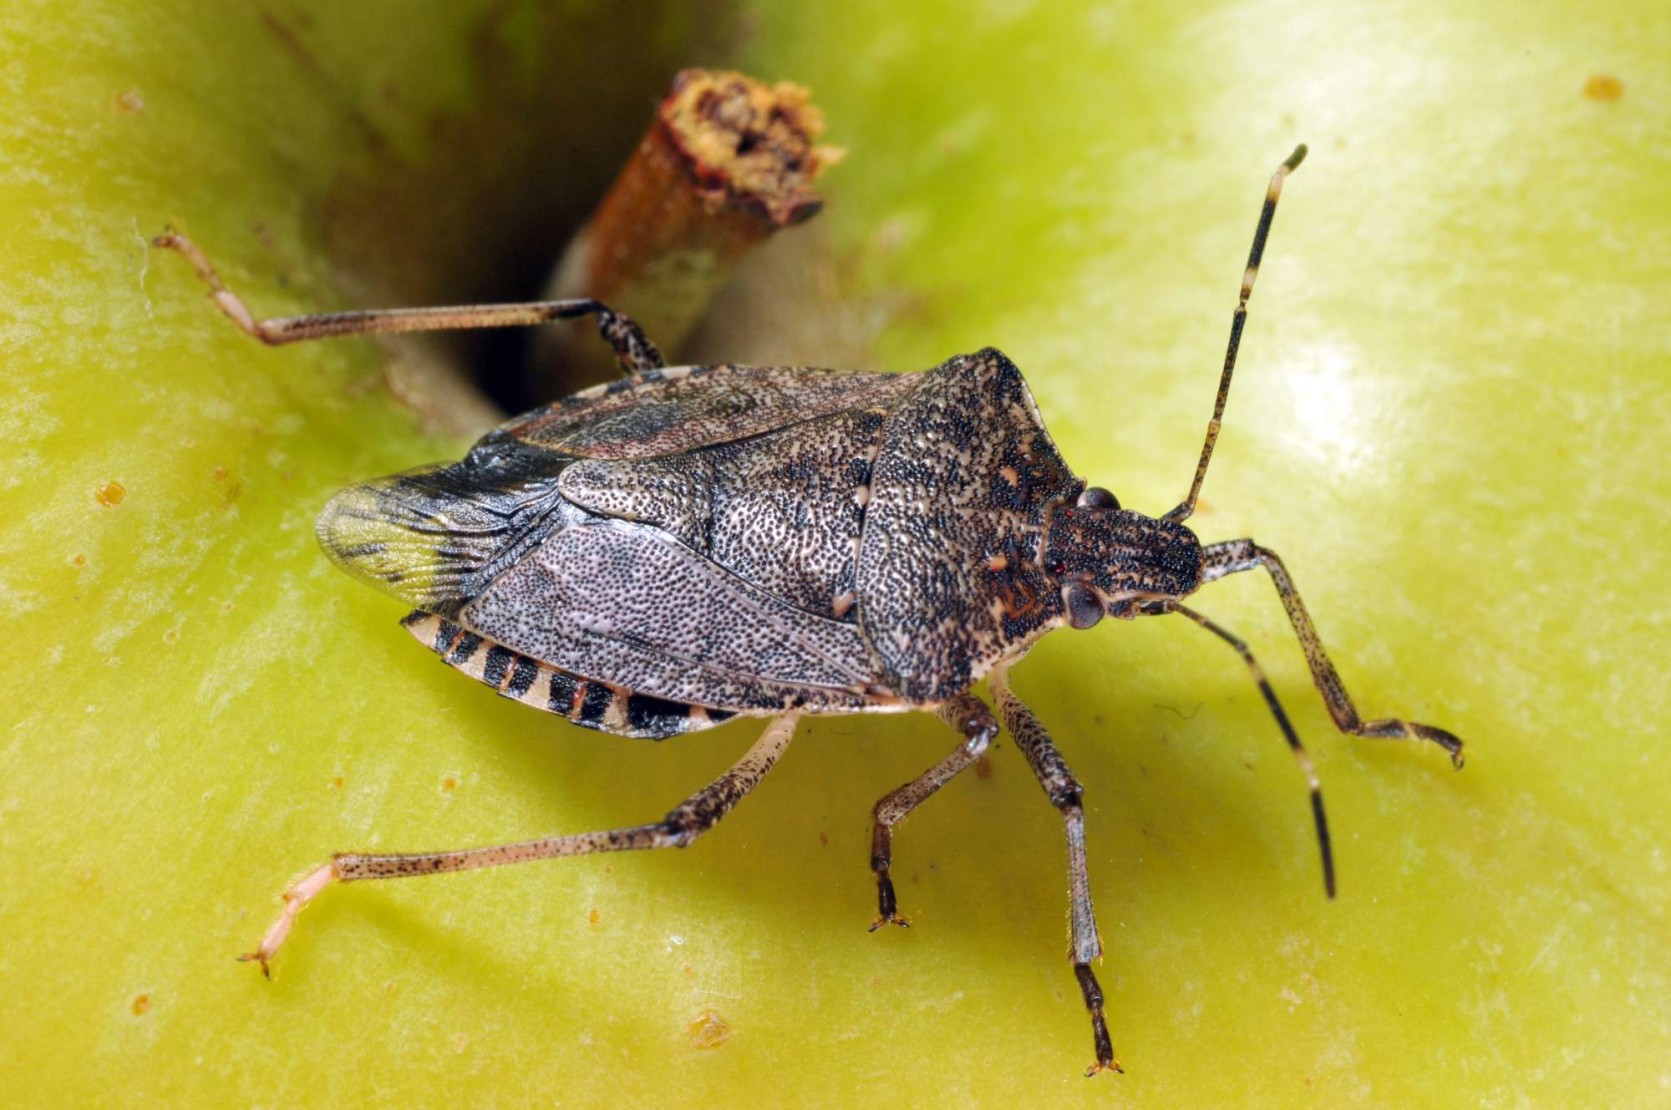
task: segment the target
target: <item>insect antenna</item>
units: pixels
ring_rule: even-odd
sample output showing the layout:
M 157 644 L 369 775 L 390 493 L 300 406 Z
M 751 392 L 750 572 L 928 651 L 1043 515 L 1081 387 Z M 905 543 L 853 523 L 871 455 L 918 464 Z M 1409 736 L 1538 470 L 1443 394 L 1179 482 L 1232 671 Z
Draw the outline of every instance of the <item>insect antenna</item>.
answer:
M 1240 290 L 1238 304 L 1233 315 L 1231 330 L 1212 417 L 1209 423 L 1192 485 L 1185 500 L 1165 515 L 1165 519 L 1182 522 L 1192 515 L 1220 429 L 1242 333 L 1246 321 L 1247 309 L 1284 180 L 1305 158 L 1308 148 L 1302 143 L 1274 172 L 1269 183 Z
M 1307 779 L 1326 891 L 1329 898 L 1335 898 L 1336 886 L 1332 849 L 1319 778 L 1315 765 L 1279 701 L 1262 668 L 1244 641 L 1208 617 L 1175 601 L 1169 599 L 1150 604 L 1145 611 L 1156 614 L 1171 612 L 1184 616 L 1224 640 L 1240 655 L 1248 667 L 1269 709 L 1275 718 L 1296 761 Z

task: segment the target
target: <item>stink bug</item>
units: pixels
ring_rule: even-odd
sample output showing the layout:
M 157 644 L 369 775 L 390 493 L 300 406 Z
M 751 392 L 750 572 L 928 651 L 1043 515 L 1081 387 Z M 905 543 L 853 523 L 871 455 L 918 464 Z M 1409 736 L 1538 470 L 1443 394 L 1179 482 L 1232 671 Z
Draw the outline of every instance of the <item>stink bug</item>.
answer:
M 415 606 L 404 626 L 447 663 L 507 696 L 614 735 L 659 739 L 712 727 L 737 715 L 769 718 L 758 740 L 730 770 L 658 820 L 639 826 L 464 850 L 410 854 L 340 853 L 287 889 L 281 915 L 249 956 L 266 970 L 302 909 L 330 883 L 411 876 L 610 851 L 687 845 L 723 817 L 776 764 L 802 715 L 931 710 L 961 735 L 950 755 L 875 804 L 870 864 L 879 890 L 875 927 L 903 923 L 890 874 L 894 826 L 985 752 L 1003 722 L 1064 822 L 1068 848 L 1072 965 L 1092 1022 L 1095 1060 L 1088 1072 L 1118 1070 L 1092 965 L 1102 954 L 1089 888 L 1081 787 L 1037 716 L 1011 693 L 1007 671 L 1046 630 L 1176 613 L 1223 639 L 1242 657 L 1307 779 L 1326 890 L 1335 892 L 1330 842 L 1316 771 L 1271 686 L 1244 642 L 1182 601 L 1208 581 L 1260 567 L 1270 574 L 1337 728 L 1354 736 L 1431 740 L 1461 766 L 1461 741 L 1433 725 L 1359 717 L 1280 558 L 1248 538 L 1203 545 L 1187 526 L 1218 436 L 1250 296 L 1283 182 L 1306 154 L 1302 145 L 1272 174 L 1253 241 L 1207 433 L 1187 497 L 1159 518 L 1124 509 L 1108 490 L 1087 486 L 1059 456 L 1016 365 L 991 347 L 913 375 L 730 365 L 669 367 L 635 323 L 593 300 L 343 313 L 257 321 L 188 239 L 170 231 L 155 241 L 192 262 L 222 312 L 266 344 L 385 332 L 524 325 L 591 315 L 616 353 L 625 376 L 510 420 L 481 439 L 462 461 L 398 474 L 340 492 L 319 517 L 319 541 L 342 568 Z M 986 678 L 996 713 L 971 688 Z

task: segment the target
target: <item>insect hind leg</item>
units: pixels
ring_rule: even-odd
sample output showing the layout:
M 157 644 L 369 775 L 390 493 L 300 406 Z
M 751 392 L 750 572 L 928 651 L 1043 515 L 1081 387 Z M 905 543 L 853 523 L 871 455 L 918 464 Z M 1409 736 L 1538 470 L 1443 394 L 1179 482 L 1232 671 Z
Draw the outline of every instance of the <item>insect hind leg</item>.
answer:
M 792 714 L 772 719 L 749 750 L 726 772 L 654 823 L 595 832 L 548 837 L 519 843 L 450 851 L 414 853 L 340 853 L 290 886 L 283 895 L 284 908 L 255 951 L 239 956 L 240 960 L 258 962 L 269 977 L 271 961 L 288 936 L 300 912 L 332 883 L 410 877 L 609 852 L 686 846 L 717 823 L 764 778 L 790 744 L 798 718 Z
M 623 372 L 633 378 L 666 366 L 662 354 L 633 320 L 592 299 L 578 299 L 501 304 L 360 310 L 266 319 L 257 319 L 241 298 L 226 286 L 202 250 L 186 236 L 170 228 L 152 240 L 152 246 L 181 254 L 194 268 L 219 310 L 245 333 L 270 346 L 327 338 L 413 332 L 541 325 L 556 320 L 595 315 L 601 336 L 612 346 Z

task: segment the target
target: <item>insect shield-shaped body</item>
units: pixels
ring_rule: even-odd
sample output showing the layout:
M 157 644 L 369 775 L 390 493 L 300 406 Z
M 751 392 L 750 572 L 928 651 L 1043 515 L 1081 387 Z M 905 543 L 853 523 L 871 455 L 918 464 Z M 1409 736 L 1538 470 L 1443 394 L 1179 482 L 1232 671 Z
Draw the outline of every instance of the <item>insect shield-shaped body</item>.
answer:
M 1185 528 L 1102 507 L 1075 508 L 1085 487 L 1057 453 L 1016 365 L 990 348 L 915 375 L 725 366 L 652 370 L 515 419 L 481 441 L 462 462 L 353 487 L 329 503 L 318 524 L 323 547 L 345 568 L 418 607 L 408 626 L 446 659 L 506 693 L 607 732 L 660 738 L 733 716 L 932 708 L 961 695 L 988 671 L 1020 656 L 1040 633 L 1063 623 L 1088 582 L 1112 602 L 1189 593 L 1200 578 L 1199 546 Z
M 323 547 L 345 569 L 415 606 L 405 626 L 449 664 L 509 696 L 584 726 L 625 736 L 663 738 L 746 716 L 770 718 L 756 743 L 727 773 L 648 825 L 481 848 L 416 854 L 340 854 L 289 888 L 283 912 L 250 957 L 266 968 L 304 906 L 332 882 L 407 876 L 598 852 L 685 845 L 719 820 L 776 763 L 802 714 L 932 710 L 962 735 L 950 755 L 876 803 L 870 861 L 879 888 L 876 925 L 903 924 L 890 874 L 893 830 L 907 814 L 983 754 L 1002 721 L 1063 819 L 1069 858 L 1071 960 L 1093 1026 L 1094 1071 L 1117 1069 L 1093 962 L 1102 954 L 1089 888 L 1081 788 L 1039 719 L 1010 692 L 1006 670 L 1048 629 L 1091 626 L 1104 617 L 1181 614 L 1227 641 L 1244 659 L 1308 778 L 1327 890 L 1335 886 L 1322 798 L 1308 756 L 1246 644 L 1181 601 L 1208 580 L 1260 567 L 1271 574 L 1336 726 L 1356 736 L 1424 738 L 1443 746 L 1460 766 L 1460 740 L 1431 725 L 1359 718 L 1280 559 L 1248 539 L 1203 546 L 1187 527 L 1218 433 L 1249 297 L 1282 182 L 1304 154 L 1302 147 L 1272 176 L 1241 292 L 1213 416 L 1188 497 L 1160 518 L 1124 510 L 1107 490 L 1086 487 L 1057 452 L 1017 366 L 990 348 L 914 375 L 726 365 L 669 368 L 633 322 L 593 301 L 361 312 L 257 322 L 188 240 L 170 233 L 157 241 L 188 256 L 227 316 L 265 343 L 385 331 L 526 324 L 593 315 L 627 376 L 510 421 L 481 440 L 463 460 L 358 485 L 332 499 L 318 522 Z M 970 687 L 987 679 L 996 714 Z

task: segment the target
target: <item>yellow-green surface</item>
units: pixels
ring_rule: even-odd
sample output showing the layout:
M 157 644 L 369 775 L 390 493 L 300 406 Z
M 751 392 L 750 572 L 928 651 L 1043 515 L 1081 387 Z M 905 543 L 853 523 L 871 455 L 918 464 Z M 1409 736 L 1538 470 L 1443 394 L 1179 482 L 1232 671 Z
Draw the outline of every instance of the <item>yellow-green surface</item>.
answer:
M 1666 587 L 1671 269 L 1671 35 L 1662 5 L 1408 2 L 1357 8 L 1277 0 L 1174 5 L 759 4 L 709 26 L 685 7 L 620 16 L 614 6 L 454 5 L 203 4 L 13 4 L 0 35 L 8 107 L 0 126 L 0 514 L 0 854 L 0 1104 L 190 1105 L 989 1104 L 1643 1105 L 1671 1098 L 1671 961 Z M 654 817 L 747 746 L 752 724 L 657 746 L 586 733 L 508 702 L 440 667 L 395 626 L 401 607 L 333 571 L 312 544 L 311 518 L 336 486 L 455 452 L 384 388 L 385 351 L 364 342 L 264 351 L 215 318 L 177 259 L 145 254 L 140 236 L 183 221 L 263 311 L 479 296 L 529 281 L 607 175 L 675 65 L 728 60 L 812 85 L 850 159 L 828 182 L 839 313 L 886 316 L 871 363 L 903 370 L 991 342 L 1022 364 L 1066 456 L 1133 506 L 1160 512 L 1184 490 L 1207 411 L 1234 287 L 1266 174 L 1302 138 L 1313 155 L 1285 193 L 1199 528 L 1208 540 L 1251 534 L 1285 554 L 1362 708 L 1449 725 L 1471 742 L 1468 769 L 1453 775 L 1439 753 L 1334 738 L 1267 582 L 1214 585 L 1199 605 L 1252 640 L 1318 758 L 1335 827 L 1342 897 L 1324 901 L 1299 777 L 1235 656 L 1182 621 L 1123 622 L 1048 638 L 1017 675 L 1088 788 L 1092 878 L 1109 953 L 1102 970 L 1125 1077 L 1080 1078 L 1090 1040 L 1065 958 L 1060 826 L 1006 740 L 985 776 L 954 783 L 899 836 L 900 895 L 917 928 L 869 936 L 868 804 L 949 749 L 940 725 L 906 718 L 814 721 L 760 794 L 693 850 L 331 891 L 304 918 L 271 983 L 231 959 L 265 928 L 285 880 L 337 848 L 457 846 Z M 738 340 L 737 358 L 818 357 L 793 333 Z M 732 1030 L 717 1048 L 692 1043 L 704 1010 Z M 1617 100 L 1585 95 L 1594 74 L 1623 82 Z

